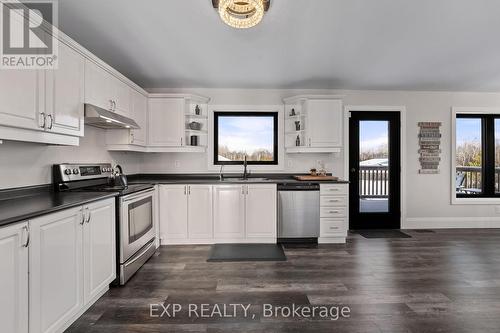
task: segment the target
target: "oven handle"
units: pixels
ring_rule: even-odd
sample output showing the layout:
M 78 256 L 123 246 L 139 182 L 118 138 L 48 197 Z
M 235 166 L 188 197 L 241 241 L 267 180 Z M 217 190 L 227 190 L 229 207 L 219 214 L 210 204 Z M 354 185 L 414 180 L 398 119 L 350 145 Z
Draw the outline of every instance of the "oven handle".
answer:
M 151 246 L 154 245 L 155 239 L 154 237 L 150 242 L 145 245 L 144 246 L 144 250 L 140 253 L 135 255 L 135 258 L 125 264 L 125 268 L 126 267 L 132 264 L 139 259 L 146 253 L 150 250 Z
M 127 202 L 139 199 L 141 199 L 146 196 L 146 195 L 155 191 L 155 189 L 154 188 L 149 190 L 137 193 L 130 197 L 126 197 L 122 198 L 122 202 Z

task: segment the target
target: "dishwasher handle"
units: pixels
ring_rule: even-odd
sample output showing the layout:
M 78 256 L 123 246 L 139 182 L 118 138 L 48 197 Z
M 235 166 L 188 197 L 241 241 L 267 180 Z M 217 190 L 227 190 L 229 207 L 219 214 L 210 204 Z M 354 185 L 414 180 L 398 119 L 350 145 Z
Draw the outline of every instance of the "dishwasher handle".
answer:
M 280 191 L 318 191 L 320 190 L 320 186 L 319 184 L 309 183 L 303 183 L 299 184 L 295 183 L 290 184 L 285 183 L 281 184 L 277 184 L 277 190 Z

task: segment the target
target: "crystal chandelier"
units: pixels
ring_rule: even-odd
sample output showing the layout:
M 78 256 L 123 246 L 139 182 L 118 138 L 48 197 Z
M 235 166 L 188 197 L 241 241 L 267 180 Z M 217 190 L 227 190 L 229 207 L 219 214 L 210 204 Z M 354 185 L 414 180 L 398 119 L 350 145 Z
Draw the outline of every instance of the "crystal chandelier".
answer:
M 264 13 L 268 8 L 269 4 L 269 0 L 218 0 L 218 9 L 221 19 L 229 26 L 240 29 L 252 27 L 256 25 L 262 20 Z

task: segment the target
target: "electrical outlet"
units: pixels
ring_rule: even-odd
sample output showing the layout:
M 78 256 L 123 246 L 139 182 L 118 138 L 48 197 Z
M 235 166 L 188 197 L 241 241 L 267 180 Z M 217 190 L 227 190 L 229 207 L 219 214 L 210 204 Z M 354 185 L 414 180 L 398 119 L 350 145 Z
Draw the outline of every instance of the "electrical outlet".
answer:
M 179 160 L 175 160 L 174 162 L 174 166 L 176 169 L 180 169 L 180 165 L 181 167 L 180 162 Z

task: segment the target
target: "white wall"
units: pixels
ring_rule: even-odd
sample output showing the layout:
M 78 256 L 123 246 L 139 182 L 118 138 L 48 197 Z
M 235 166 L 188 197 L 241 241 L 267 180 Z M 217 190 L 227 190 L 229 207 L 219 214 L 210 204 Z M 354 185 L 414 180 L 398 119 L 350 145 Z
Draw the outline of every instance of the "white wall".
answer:
M 488 107 L 500 107 L 500 93 L 425 92 L 382 91 L 300 90 L 253 90 L 207 89 L 164 90 L 149 90 L 153 92 L 181 92 L 202 94 L 212 98 L 211 104 L 279 104 L 282 98 L 298 94 L 308 93 L 315 94 L 324 93 L 345 95 L 344 105 L 353 105 L 405 106 L 407 111 L 406 120 L 406 174 L 404 175 L 406 183 L 406 193 L 402 194 L 406 201 L 406 218 L 403 226 L 415 228 L 420 227 L 500 227 L 500 214 L 495 214 L 495 205 L 451 205 L 450 183 L 452 178 L 450 173 L 451 157 L 451 106 Z M 442 133 L 442 152 L 441 173 L 436 175 L 419 175 L 417 123 L 421 121 L 439 121 L 443 122 Z M 155 154 L 145 157 L 143 171 L 148 172 L 206 172 L 207 163 L 205 154 Z M 320 155 L 287 155 L 286 160 L 292 162 L 290 167 L 287 162 L 285 172 L 303 172 L 315 165 L 317 159 L 327 160 L 327 169 L 337 175 L 343 175 L 343 161 L 341 157 L 325 154 Z M 175 167 L 174 161 L 179 161 L 179 168 Z
M 86 126 L 85 129 L 85 137 L 81 139 L 79 147 L 52 146 L 30 143 L 5 141 L 0 146 L 0 189 L 33 185 L 48 184 L 52 183 L 52 172 L 51 168 L 52 164 L 60 163 L 99 162 L 109 162 L 121 164 L 127 173 L 136 173 L 140 171 L 140 167 L 143 156 L 141 154 L 129 153 L 109 153 L 105 148 L 105 139 L 104 130 Z

